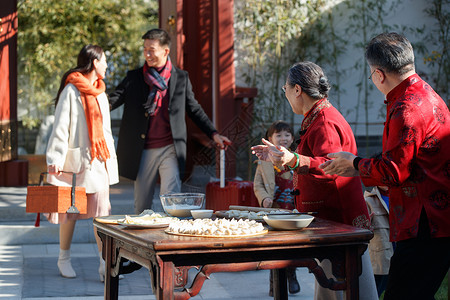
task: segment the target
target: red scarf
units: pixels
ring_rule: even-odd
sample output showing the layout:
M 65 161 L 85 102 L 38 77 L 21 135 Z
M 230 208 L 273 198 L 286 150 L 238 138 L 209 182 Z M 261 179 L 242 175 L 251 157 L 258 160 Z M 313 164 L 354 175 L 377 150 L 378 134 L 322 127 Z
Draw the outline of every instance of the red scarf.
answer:
M 150 91 L 146 101 L 143 105 L 146 110 L 150 116 L 154 116 L 158 111 L 162 104 L 162 100 L 167 92 L 168 86 L 168 82 L 171 76 L 172 64 L 169 56 L 165 65 L 159 73 L 154 67 L 148 67 L 147 63 L 144 63 L 143 72 L 144 77 L 144 81 L 149 85 Z
M 103 127 L 102 116 L 99 105 L 96 98 L 99 94 L 105 92 L 105 83 L 100 79 L 95 81 L 94 85 L 90 84 L 89 80 L 79 72 L 73 72 L 66 78 L 66 84 L 71 83 L 79 90 L 86 117 L 88 131 L 91 144 L 91 163 L 96 158 L 102 161 L 107 161 L 105 160 L 111 157 L 103 134 Z

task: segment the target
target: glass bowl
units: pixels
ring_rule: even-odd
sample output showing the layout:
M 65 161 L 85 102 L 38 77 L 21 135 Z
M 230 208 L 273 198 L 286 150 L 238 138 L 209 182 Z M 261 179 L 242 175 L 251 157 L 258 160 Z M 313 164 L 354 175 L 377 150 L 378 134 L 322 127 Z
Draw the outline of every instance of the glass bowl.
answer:
M 205 194 L 201 193 L 172 193 L 161 195 L 160 197 L 164 211 L 168 214 L 175 217 L 191 217 L 191 210 L 200 209 L 203 207 L 205 199 Z

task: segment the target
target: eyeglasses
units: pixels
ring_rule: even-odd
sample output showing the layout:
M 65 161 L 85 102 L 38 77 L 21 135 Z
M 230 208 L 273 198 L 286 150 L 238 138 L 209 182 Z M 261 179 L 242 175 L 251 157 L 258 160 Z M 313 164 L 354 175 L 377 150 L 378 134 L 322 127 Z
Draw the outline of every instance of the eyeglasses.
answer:
M 286 94 L 286 85 L 283 85 L 281 88 L 284 94 L 285 92 Z
M 372 77 L 375 72 L 377 69 L 374 69 L 370 75 L 368 79 L 371 80 L 372 80 Z

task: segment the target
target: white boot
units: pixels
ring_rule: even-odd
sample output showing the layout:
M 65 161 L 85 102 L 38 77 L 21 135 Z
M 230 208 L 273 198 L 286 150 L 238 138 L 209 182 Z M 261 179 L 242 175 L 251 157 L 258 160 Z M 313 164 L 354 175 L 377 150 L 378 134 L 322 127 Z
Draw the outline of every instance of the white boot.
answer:
M 102 257 L 100 252 L 99 254 L 99 269 L 98 269 L 100 281 L 103 282 L 104 282 L 105 278 L 105 273 L 106 275 L 105 268 L 105 262 Z M 119 275 L 119 280 L 124 278 L 124 276 L 123 275 Z
M 73 268 L 72 268 L 70 256 L 70 249 L 68 250 L 64 250 L 60 249 L 59 257 L 58 260 L 57 265 L 59 269 L 61 276 L 65 277 L 66 278 L 75 278 L 76 274 Z
M 98 269 L 100 281 L 103 282 L 104 282 L 105 278 L 105 262 L 101 256 L 99 256 L 99 269 Z

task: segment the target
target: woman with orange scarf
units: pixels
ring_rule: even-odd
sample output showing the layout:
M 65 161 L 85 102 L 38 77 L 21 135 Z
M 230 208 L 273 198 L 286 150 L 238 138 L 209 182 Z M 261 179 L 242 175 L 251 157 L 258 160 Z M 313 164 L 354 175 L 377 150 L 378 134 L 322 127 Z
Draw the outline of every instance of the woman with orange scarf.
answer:
M 105 55 L 101 47 L 94 45 L 85 45 L 79 53 L 76 67 L 66 72 L 63 76 L 56 100 L 55 121 L 46 152 L 47 167 L 49 174 L 47 179 L 49 183 L 59 186 L 72 186 L 72 175 L 61 171 L 76 173 L 76 185 L 86 188 L 87 198 L 87 214 L 79 214 L 53 213 L 47 215 L 49 222 L 60 225 L 60 252 L 57 266 L 62 276 L 68 278 L 75 278 L 76 274 L 71 264 L 70 257 L 70 248 L 74 231 L 76 220 L 109 215 L 111 210 L 109 198 L 109 185 L 118 183 L 118 173 L 114 142 L 111 131 L 109 104 L 105 91 L 105 84 L 102 80 L 105 76 L 107 65 Z M 99 250 L 100 264 L 99 270 L 100 280 L 104 280 L 105 269 L 104 262 L 101 256 L 101 242 L 96 233 L 95 236 Z

